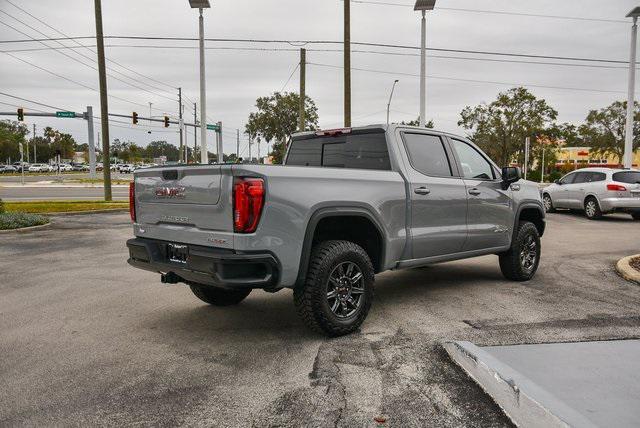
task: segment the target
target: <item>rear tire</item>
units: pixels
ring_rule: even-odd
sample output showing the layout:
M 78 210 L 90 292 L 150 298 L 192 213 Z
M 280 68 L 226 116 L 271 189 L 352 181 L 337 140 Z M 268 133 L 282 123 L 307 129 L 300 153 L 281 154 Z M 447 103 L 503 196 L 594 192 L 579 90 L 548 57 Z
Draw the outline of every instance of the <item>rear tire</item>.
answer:
M 602 212 L 599 205 L 597 199 L 592 196 L 586 198 L 584 205 L 585 214 L 588 219 L 592 220 L 596 220 L 602 218 Z
M 640 211 L 636 211 L 638 212 L 632 212 L 631 215 L 634 220 L 639 221 L 640 221 Z
M 366 317 L 371 306 L 374 293 L 374 270 L 370 259 L 362 247 L 350 241 L 325 241 L 314 247 L 304 283 L 294 289 L 294 301 L 298 314 L 310 329 L 332 337 L 348 334 L 358 329 Z
M 543 203 L 545 210 L 546 213 L 552 213 L 556 211 L 553 205 L 552 199 L 551 199 L 550 195 L 545 193 L 543 196 Z
M 518 281 L 528 281 L 534 276 L 537 270 L 539 263 L 541 251 L 540 238 L 538 231 L 534 224 L 530 222 L 520 222 L 515 237 L 509 250 L 499 255 L 499 263 L 503 276 L 509 280 Z
M 216 306 L 229 306 L 238 304 L 248 296 L 252 290 L 248 289 L 229 290 L 215 287 L 192 283 L 188 283 L 194 295 L 201 300 L 209 304 Z

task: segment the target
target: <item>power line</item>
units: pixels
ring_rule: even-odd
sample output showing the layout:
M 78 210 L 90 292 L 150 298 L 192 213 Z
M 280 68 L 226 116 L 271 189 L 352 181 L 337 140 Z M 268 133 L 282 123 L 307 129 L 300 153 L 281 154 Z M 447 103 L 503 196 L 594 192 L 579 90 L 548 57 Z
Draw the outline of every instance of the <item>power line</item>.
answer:
M 17 60 L 39 69 L 50 74 L 74 84 L 93 91 L 98 92 L 98 90 L 92 87 L 82 83 L 66 77 L 40 66 L 23 59 L 12 54 L 5 52 L 1 52 Z M 141 106 L 146 108 L 148 105 L 143 104 L 131 101 L 111 94 L 107 95 L 111 98 L 135 105 Z
M 62 36 L 69 37 L 69 36 L 58 29 L 50 25 L 43 20 L 35 16 L 26 10 L 9 0 L 5 0 L 5 1 L 29 16 L 34 19 L 51 29 Z M 115 64 L 124 69 L 130 72 L 145 78 L 151 81 L 170 87 L 175 88 L 175 86 L 162 82 L 138 72 L 111 59 L 105 59 L 111 63 Z M 160 88 L 153 85 L 139 81 L 141 83 L 145 84 L 150 87 L 164 91 L 170 93 L 164 89 Z M 74 39 L 72 41 L 81 47 L 85 47 L 81 43 Z M 94 50 L 86 48 L 94 54 L 98 53 Z M 59 43 L 63 46 L 67 47 L 66 46 Z
M 431 51 L 461 53 L 513 57 L 561 60 L 569 61 L 592 62 L 622 64 L 628 64 L 627 60 L 616 60 L 596 58 L 589 58 L 527 54 L 509 52 L 487 51 L 482 51 L 463 49 L 442 48 L 426 47 Z M 323 40 L 301 40 L 255 39 L 217 38 L 206 38 L 205 40 L 209 42 L 235 42 L 269 44 L 288 44 L 297 46 L 325 44 L 342 45 L 343 41 Z M 199 39 L 184 37 L 131 36 L 105 36 L 104 39 L 145 40 L 184 41 L 196 41 Z M 352 41 L 351 45 L 400 49 L 419 50 L 418 46 L 395 44 L 367 42 L 356 42 Z M 0 44 L 31 42 L 41 40 L 45 41 L 50 40 L 92 39 L 92 36 L 75 37 L 26 40 L 0 40 Z
M 97 72 L 97 68 L 93 64 L 96 60 L 83 54 L 73 50 L 74 53 L 90 60 L 92 64 L 88 64 L 60 50 L 56 50 L 54 51 Z M 174 101 L 176 100 L 161 94 L 158 94 L 145 88 L 141 87 L 114 76 L 112 74 L 108 74 L 109 77 L 133 87 L 160 97 L 162 97 Z M 41 35 L 48 37 L 46 34 L 38 30 L 32 26 L 11 15 L 4 11 L 0 10 L 0 12 L 6 15 Z M 30 38 L 35 39 L 28 34 L 0 20 L 0 24 L 7 26 L 17 32 Z M 131 78 L 116 70 L 111 70 L 129 79 L 140 82 L 138 80 Z M 40 41 L 38 42 L 50 49 L 50 46 L 44 42 Z M 57 40 L 56 42 L 62 46 L 66 46 Z
M 280 91 L 282 93 L 291 80 L 293 76 L 298 69 L 300 64 L 298 62 L 294 68 L 287 80 Z
M 582 68 L 613 69 L 628 70 L 628 66 L 614 66 L 590 64 L 549 62 L 520 60 L 515 60 L 461 56 L 437 55 L 429 54 L 427 58 L 477 61 L 524 64 L 575 67 Z M 298 48 L 259 48 L 237 47 L 206 47 L 206 50 L 252 51 L 269 52 L 299 52 Z M 178 46 L 156 45 L 105 45 L 105 47 L 112 48 L 139 48 L 162 49 L 180 49 L 197 50 L 198 46 Z M 382 55 L 396 56 L 419 57 L 420 54 L 397 52 L 353 49 L 351 53 L 358 53 Z M 43 51 L 50 49 L 75 49 L 72 47 L 51 47 L 49 48 L 38 48 L 16 49 L 0 51 L 12 53 Z M 309 48 L 308 52 L 344 53 L 342 49 L 319 49 Z M 96 45 L 83 45 L 82 46 L 93 47 Z M 190 107 L 186 107 L 192 110 L 194 110 Z M 183 95 L 184 98 L 189 98 Z
M 530 17 L 569 20 L 602 22 L 615 23 L 621 23 L 628 24 L 629 22 L 622 20 L 599 18 L 594 18 L 570 16 L 540 14 L 516 12 L 511 12 L 492 10 L 485 10 L 461 8 L 441 7 L 437 7 L 437 10 L 443 10 L 459 12 L 464 12 L 486 14 L 491 14 Z M 386 6 L 409 7 L 414 8 L 413 4 L 386 2 L 382 1 L 364 0 L 351 0 L 352 3 L 367 4 Z
M 59 110 L 70 111 L 70 109 L 60 108 L 62 107 L 57 107 L 46 104 L 28 99 L 9 94 L 8 93 L 0 92 L 0 96 L 1 95 L 27 102 L 41 106 L 49 108 L 56 110 Z
M 512 86 L 521 86 L 535 88 L 551 89 L 568 90 L 589 92 L 602 93 L 626 93 L 626 91 L 622 91 L 604 90 L 572 87 L 554 86 L 541 85 L 533 84 L 513 83 L 497 81 L 470 79 L 456 78 L 426 74 L 428 78 L 443 80 L 447 80 L 472 83 L 482 83 Z M 352 68 L 350 69 L 357 71 L 400 76 L 419 77 L 419 75 L 410 73 L 379 70 L 359 68 Z M 322 67 L 341 69 L 344 68 L 341 66 L 309 62 L 306 64 Z

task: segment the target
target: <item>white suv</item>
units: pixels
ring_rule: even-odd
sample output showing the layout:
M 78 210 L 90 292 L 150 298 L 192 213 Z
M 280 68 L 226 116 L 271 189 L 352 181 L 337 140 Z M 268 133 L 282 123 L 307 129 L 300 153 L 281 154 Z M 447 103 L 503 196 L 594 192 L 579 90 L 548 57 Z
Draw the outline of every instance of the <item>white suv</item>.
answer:
M 640 171 L 631 169 L 585 168 L 569 173 L 543 190 L 543 204 L 547 212 L 553 212 L 556 208 L 575 209 L 583 209 L 588 219 L 598 219 L 604 214 L 616 212 L 625 212 L 631 214 L 635 220 L 640 220 Z

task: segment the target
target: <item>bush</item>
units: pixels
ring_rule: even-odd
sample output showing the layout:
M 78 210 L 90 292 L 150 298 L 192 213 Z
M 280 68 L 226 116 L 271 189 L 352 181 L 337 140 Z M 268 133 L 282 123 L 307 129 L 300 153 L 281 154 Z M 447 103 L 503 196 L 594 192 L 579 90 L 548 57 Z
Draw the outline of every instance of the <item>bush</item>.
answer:
M 4 204 L 1 198 L 0 200 L 0 214 L 1 214 L 5 213 L 5 209 Z
M 16 212 L 0 213 L 0 230 L 9 230 L 33 226 L 42 225 L 49 223 L 49 218 L 39 215 Z

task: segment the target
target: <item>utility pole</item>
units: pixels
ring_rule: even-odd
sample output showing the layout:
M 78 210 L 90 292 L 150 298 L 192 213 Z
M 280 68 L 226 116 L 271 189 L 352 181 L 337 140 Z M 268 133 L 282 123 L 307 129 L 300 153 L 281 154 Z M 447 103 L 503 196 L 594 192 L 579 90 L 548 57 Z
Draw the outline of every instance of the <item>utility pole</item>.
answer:
M 306 70 L 306 49 L 302 48 L 300 50 L 300 66 L 299 64 L 300 72 L 300 82 L 299 98 L 300 96 L 299 105 L 299 131 L 301 132 L 305 130 L 305 104 L 306 94 L 305 90 Z
M 525 144 L 524 165 L 524 177 L 525 181 L 527 179 L 527 175 L 529 159 L 530 139 L 530 137 L 526 137 L 525 140 Z
M 33 154 L 34 162 L 35 163 L 37 163 L 37 156 L 36 139 L 36 124 L 33 124 L 33 148 L 34 156 Z
M 218 155 L 218 162 L 220 163 L 224 163 L 223 142 L 222 127 L 222 123 L 223 122 L 219 121 L 217 122 L 218 126 L 218 132 L 217 130 L 218 138 L 218 145 L 217 149 Z
M 237 141 L 236 158 L 236 163 L 239 158 L 239 154 L 240 140 L 240 133 L 238 128 L 237 131 Z
M 350 0 L 344 0 L 344 79 L 344 127 L 351 127 L 351 76 L 350 45 Z
M 198 129 L 197 124 L 197 106 L 196 102 L 193 103 L 194 119 L 194 162 L 197 163 L 196 150 L 197 152 L 197 133 Z
M 249 153 L 249 163 L 251 163 L 251 152 L 252 140 L 250 137 L 249 141 L 249 145 L 248 147 Z
M 87 109 L 85 115 L 87 121 L 88 129 L 88 140 L 89 152 L 90 174 L 90 178 L 96 178 L 96 158 L 95 147 L 94 136 L 93 115 L 92 106 L 87 106 Z
M 109 129 L 107 87 L 104 46 L 102 18 L 101 4 L 101 0 L 94 0 L 95 11 L 96 31 L 99 76 L 100 92 L 101 116 L 101 123 L 103 143 L 103 167 L 104 189 L 104 195 L 105 201 L 112 201 L 111 177 L 110 164 Z
M 208 164 L 208 153 L 206 137 L 207 126 L 206 117 L 206 79 L 205 79 L 204 36 L 203 9 L 199 7 L 199 39 L 200 61 L 200 97 L 201 109 L 200 114 L 201 118 L 200 122 L 201 136 L 201 164 Z
M 180 125 L 179 128 L 179 145 L 180 149 L 179 160 L 181 162 L 187 162 L 186 156 L 183 156 L 184 149 L 183 138 L 182 112 L 182 92 L 180 86 L 178 89 L 179 118 Z
M 542 149 L 542 153 L 541 172 L 541 176 L 540 183 L 542 183 L 544 182 L 545 164 L 545 151 L 546 147 L 545 146 L 545 142 L 543 141 Z
M 629 16 L 633 17 L 633 22 L 631 34 L 630 61 L 629 62 L 628 89 L 625 135 L 624 156 L 624 168 L 631 168 L 633 161 L 633 139 L 634 119 L 635 103 L 634 99 L 635 83 L 636 54 L 637 32 L 637 15 L 632 13 L 626 16 Z

